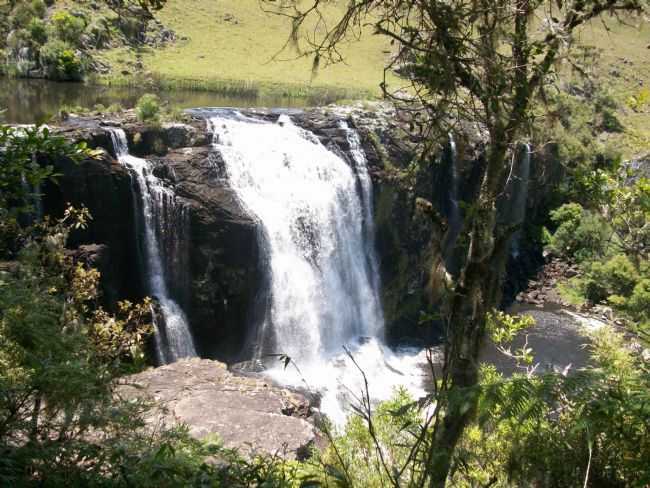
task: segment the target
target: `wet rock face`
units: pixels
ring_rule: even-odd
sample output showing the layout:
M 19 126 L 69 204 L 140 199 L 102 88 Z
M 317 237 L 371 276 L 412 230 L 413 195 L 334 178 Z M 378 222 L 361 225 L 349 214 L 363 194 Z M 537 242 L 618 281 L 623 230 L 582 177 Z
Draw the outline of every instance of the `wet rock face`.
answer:
M 57 217 L 61 216 L 68 205 L 88 208 L 92 217 L 86 229 L 76 231 L 70 236 L 69 246 L 73 248 L 85 244 L 100 244 L 104 245 L 89 262 L 96 259 L 102 273 L 102 287 L 105 305 L 111 309 L 118 299 L 142 297 L 143 284 L 139 269 L 137 241 L 134 237 L 134 203 L 130 177 L 127 171 L 109 156 L 108 152 L 98 159 L 86 159 L 79 162 L 63 159 L 48 162 L 54 165 L 55 171 L 61 174 L 56 183 L 48 183 L 43 190 L 43 206 L 45 213 Z M 97 147 L 91 132 L 84 133 L 92 146 Z M 106 138 L 102 135 L 98 141 L 103 144 Z
M 209 141 L 205 125 L 199 121 L 195 121 L 191 124 L 177 123 L 164 124 L 160 126 L 144 126 L 138 123 L 125 124 L 123 128 L 127 135 L 129 145 L 129 149 L 132 154 L 139 157 L 147 157 L 153 155 L 164 156 L 171 150 L 182 148 L 205 146 L 209 144 Z
M 72 117 L 57 130 L 72 139 L 87 141 L 91 147 L 103 147 L 106 152 L 103 162 L 87 161 L 78 166 L 60 161 L 61 186 L 51 189 L 46 211 L 61 213 L 65 201 L 88 206 L 93 216 L 87 232 L 78 236 L 74 244 L 102 243 L 106 245 L 114 275 L 104 289 L 111 290 L 106 299 L 142 297 L 145 289 L 137 242 L 135 217 L 137 213 L 129 175 L 117 162 L 106 126 L 120 126 L 126 131 L 130 153 L 152 161 L 154 174 L 168 185 L 189 212 L 189 227 L 182 239 L 188 256 L 177 265 L 179 273 L 168 273 L 170 292 L 187 313 L 200 355 L 231 362 L 248 359 L 255 326 L 260 320 L 265 301 L 264 293 L 266 276 L 258 245 L 259 224 L 242 208 L 227 182 L 225 167 L 218 154 L 212 153 L 205 121 L 197 117 L 184 124 L 165 124 L 156 128 L 139 124 L 131 113 L 126 113 L 122 119 Z M 411 163 L 415 141 L 405 138 L 399 124 L 383 113 L 369 115 L 367 111 L 315 110 L 290 114 L 296 124 L 314 133 L 323 145 L 351 162 L 346 131 L 339 126 L 342 119 L 358 130 L 374 185 L 376 244 L 379 255 L 388 338 L 395 341 L 406 337 L 431 336 L 418 325 L 419 312 L 426 304 L 424 286 L 431 253 L 427 223 L 415 213 L 414 198 L 423 191 L 431 194 L 432 177 L 426 172 L 415 189 L 404 185 L 396 175 Z M 279 113 L 251 111 L 250 115 L 275 121 Z
M 97 243 L 106 245 L 112 272 L 104 277 L 107 302 L 119 298 L 142 298 L 145 288 L 137 242 L 135 217 L 138 213 L 129 174 L 116 160 L 107 126 L 120 126 L 125 130 L 131 154 L 148 159 L 153 165 L 153 173 L 168 186 L 187 210 L 189 223 L 182 236 L 182 245 L 188 255 L 173 266 L 168 285 L 171 293 L 187 314 L 201 356 L 233 362 L 250 359 L 251 340 L 265 304 L 266 275 L 258 242 L 260 226 L 241 206 L 227 182 L 224 162 L 212 150 L 205 120 L 197 116 L 182 124 L 165 124 L 153 128 L 138 123 L 133 112 L 126 112 L 120 119 L 72 117 L 55 130 L 72 139 L 87 141 L 91 147 L 106 149 L 103 158 L 75 164 L 69 161 L 56 161 L 56 168 L 62 175 L 59 185 L 46 189 L 45 211 L 60 216 L 66 202 L 86 205 L 94 216 L 87 230 L 74 236 L 73 245 Z M 387 340 L 396 343 L 406 338 L 435 343 L 439 332 L 419 325 L 420 311 L 430 309 L 427 285 L 433 260 L 439 251 L 432 241 L 430 220 L 415 208 L 417 198 L 425 198 L 443 215 L 449 212 L 451 159 L 437 153 L 413 175 L 410 169 L 420 142 L 407 121 L 401 120 L 399 114 L 380 105 L 376 110 L 332 108 L 290 113 L 295 124 L 313 132 L 322 144 L 350 161 L 350 145 L 340 124 L 342 120 L 358 131 L 373 182 L 376 241 L 380 268 Z M 458 199 L 471 202 L 479 183 L 476 174 L 482 160 L 474 145 L 458 141 Z M 276 121 L 280 112 L 251 110 L 248 115 Z M 451 252 L 450 262 L 462 259 Z
M 45 188 L 44 210 L 48 214 L 60 216 L 68 203 L 78 206 L 85 205 L 93 217 L 86 230 L 75 234 L 70 244 L 74 247 L 87 244 L 101 244 L 102 284 L 104 303 L 110 308 L 119 299 L 127 298 L 139 300 L 147 293 L 138 233 L 139 201 L 128 171 L 117 162 L 107 127 L 123 126 L 129 143 L 129 153 L 148 159 L 152 163 L 154 174 L 169 187 L 187 212 L 189 224 L 180 233 L 180 240 L 171 254 L 184 254 L 165 261 L 169 290 L 188 316 L 199 352 L 204 357 L 233 361 L 246 358 L 252 312 L 263 282 L 260 270 L 256 221 L 242 208 L 225 180 L 225 168 L 217 155 L 211 153 L 205 121 L 196 118 L 185 124 L 165 124 L 155 128 L 136 123 L 132 114 L 127 113 L 122 120 L 71 117 L 54 130 L 72 140 L 87 142 L 90 147 L 104 149 L 103 156 L 98 160 L 90 159 L 77 163 L 67 160 L 50 161 L 61 175 L 58 184 Z
M 310 409 L 308 401 L 301 395 L 272 385 L 266 380 L 235 375 L 229 372 L 224 364 L 209 360 L 191 359 L 148 370 L 126 378 L 117 391 L 127 397 L 140 397 L 151 398 L 168 412 L 157 411 L 151 414 L 150 422 L 162 420 L 169 424 L 184 423 L 188 425 L 191 435 L 199 439 L 216 433 L 226 448 L 238 448 L 242 454 L 251 456 L 255 454 L 279 454 L 291 458 L 305 457 L 310 446 L 320 442 L 318 431 L 308 420 Z
M 206 146 L 171 150 L 164 158 L 151 158 L 174 186 L 175 193 L 188 208 L 190 217 L 189 234 L 189 277 L 187 281 L 189 288 L 183 297 L 176 295 L 188 315 L 195 341 L 201 355 L 231 361 L 246 355 L 246 348 L 249 335 L 250 312 L 254 309 L 254 302 L 260 291 L 262 278 L 259 264 L 258 230 L 257 223 L 241 206 L 233 191 L 228 187 L 222 162 Z

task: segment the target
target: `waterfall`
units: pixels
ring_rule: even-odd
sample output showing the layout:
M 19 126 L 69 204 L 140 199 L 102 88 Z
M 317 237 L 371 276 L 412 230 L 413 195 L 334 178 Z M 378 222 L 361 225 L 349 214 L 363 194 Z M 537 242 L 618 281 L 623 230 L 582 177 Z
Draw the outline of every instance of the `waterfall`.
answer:
M 447 166 L 448 173 L 445 178 L 449 185 L 447 200 L 447 213 L 448 229 L 442 246 L 443 256 L 448 268 L 453 268 L 451 261 L 454 248 L 462 227 L 462 219 L 459 201 L 459 187 L 458 160 L 456 144 L 455 140 L 451 132 L 448 137 L 449 157 Z
M 508 196 L 508 204 L 509 209 L 507 218 L 509 225 L 523 224 L 525 217 L 531 166 L 531 148 L 529 144 L 524 144 L 519 148 L 520 156 L 516 158 L 507 190 Z M 519 255 L 521 232 L 520 229 L 512 236 L 511 247 L 512 254 L 516 259 Z
M 158 300 L 162 317 L 158 318 L 154 312 L 156 352 L 160 363 L 171 363 L 183 357 L 191 357 L 197 355 L 185 315 L 178 303 L 171 298 L 167 281 L 167 272 L 170 266 L 164 264 L 162 253 L 168 246 L 173 254 L 179 247 L 179 237 L 167 238 L 183 228 L 182 224 L 187 218 L 186 212 L 176 201 L 173 192 L 164 186 L 160 180 L 153 174 L 148 161 L 129 155 L 126 137 L 123 129 L 109 129 L 117 157 L 120 163 L 128 168 L 133 179 L 135 194 L 140 196 L 144 242 L 144 254 L 148 288 L 148 292 Z
M 301 371 L 273 368 L 267 373 L 280 382 L 301 385 L 305 382 L 322 393 L 322 409 L 337 421 L 344 419 L 345 393 L 359 387 L 359 374 L 343 353 L 343 346 L 348 347 L 368 376 L 376 398 L 389 397 L 395 385 L 408 382 L 404 369 L 414 369 L 405 364 L 418 354 L 414 353 L 398 356 L 382 344 L 384 321 L 379 295 L 379 269 L 374 247 L 374 225 L 372 211 L 372 184 L 358 134 L 342 122 L 339 128 L 345 134 L 351 150 L 350 163 L 321 144 L 315 135 L 294 125 L 288 116 L 281 115 L 276 124 L 230 114 L 211 117 L 209 126 L 213 132 L 213 147 L 223 158 L 229 184 L 245 208 L 258 219 L 263 230 L 260 235 L 269 273 L 269 305 L 259 334 L 258 357 L 262 358 L 268 353 L 287 354 Z

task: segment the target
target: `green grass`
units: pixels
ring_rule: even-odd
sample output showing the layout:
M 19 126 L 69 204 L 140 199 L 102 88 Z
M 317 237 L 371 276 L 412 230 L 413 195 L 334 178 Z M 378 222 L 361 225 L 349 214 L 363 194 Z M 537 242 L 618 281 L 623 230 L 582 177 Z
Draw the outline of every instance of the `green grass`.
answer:
M 606 29 L 601 21 L 595 21 L 585 28 L 578 40 L 585 45 L 592 45 L 600 50 L 600 64 L 594 68 L 601 83 L 605 83 L 621 106 L 619 117 L 626 129 L 622 134 L 609 134 L 607 141 L 627 158 L 650 153 L 650 103 L 632 110 L 627 101 L 631 97 L 637 97 L 644 88 L 650 91 L 650 51 L 648 47 L 650 40 L 650 25 L 641 19 L 627 19 L 624 25 L 610 18 L 605 18 L 607 25 Z
M 170 88 L 175 86 L 220 91 L 227 87 L 247 87 L 275 95 L 296 96 L 310 96 L 317 92 L 327 91 L 340 94 L 342 98 L 365 98 L 380 94 L 379 86 L 383 76 L 383 69 L 389 50 L 386 39 L 366 33 L 361 41 L 348 44 L 341 51 L 347 63 L 323 67 L 312 78 L 312 59 L 305 58 L 296 59 L 296 53 L 284 52 L 279 60 L 273 58 L 282 48 L 288 36 L 290 25 L 286 18 L 267 14 L 261 10 L 257 0 L 168 0 L 166 5 L 157 15 L 164 24 L 174 30 L 179 38 L 175 44 L 163 49 L 147 49 L 142 51 L 142 61 L 145 69 L 154 79 L 165 82 Z M 109 58 L 120 56 L 110 52 Z
M 578 288 L 579 284 L 575 278 L 558 283 L 556 288 L 559 295 L 565 302 L 574 307 L 579 308 L 586 304 L 586 300 L 581 294 Z
M 289 20 L 262 12 L 258 0 L 167 0 L 166 6 L 156 14 L 164 24 L 176 32 L 178 41 L 163 49 L 143 49 L 139 53 L 123 48 L 106 51 L 100 56 L 112 66 L 112 74 L 102 79 L 104 83 L 121 86 L 146 85 L 161 89 L 188 89 L 244 97 L 277 97 L 304 98 L 319 102 L 346 99 L 370 98 L 380 95 L 379 85 L 383 78 L 383 68 L 390 53 L 390 47 L 385 39 L 365 29 L 360 41 L 348 43 L 341 52 L 347 63 L 324 67 L 312 78 L 312 60 L 308 58 L 295 59 L 296 53 L 284 51 L 280 59 L 273 59 L 285 44 L 290 28 Z M 619 118 L 626 128 L 623 133 L 603 135 L 604 140 L 628 158 L 650 152 L 650 103 L 632 109 L 627 100 L 638 95 L 645 82 L 650 90 L 650 51 L 646 48 L 650 39 L 650 26 L 635 18 L 623 24 L 607 18 L 608 28 L 599 20 L 584 28 L 576 41 L 597 47 L 601 53 L 600 63 L 592 68 L 601 83 L 608 87 L 620 105 Z M 331 7 L 330 20 L 341 10 L 343 2 L 337 7 Z M 138 56 L 144 69 L 136 77 Z M 394 76 L 387 81 L 397 87 Z

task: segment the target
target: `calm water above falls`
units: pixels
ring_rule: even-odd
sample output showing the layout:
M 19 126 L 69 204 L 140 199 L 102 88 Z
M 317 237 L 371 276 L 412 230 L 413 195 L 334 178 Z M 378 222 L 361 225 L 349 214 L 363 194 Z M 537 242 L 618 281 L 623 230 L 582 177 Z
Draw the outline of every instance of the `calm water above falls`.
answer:
M 414 351 L 393 352 L 383 345 L 383 319 L 380 299 L 372 213 L 372 185 L 356 133 L 344 125 L 352 150 L 350 164 L 323 146 L 314 135 L 293 125 L 287 116 L 283 114 L 275 124 L 239 117 L 212 117 L 210 121 L 214 136 L 214 148 L 223 155 L 229 182 L 244 206 L 259 219 L 263 230 L 261 238 L 270 276 L 269 299 L 264 321 L 258 332 L 257 351 L 260 359 L 271 353 L 290 355 L 298 368 L 276 366 L 267 373 L 282 383 L 309 387 L 322 393 L 322 409 L 340 425 L 345 416 L 346 405 L 361 393 L 362 377 L 343 351 L 347 346 L 368 377 L 373 399 L 389 398 L 396 385 L 406 385 L 416 394 L 421 393 L 421 379 L 417 365 L 423 360 L 420 352 Z
M 22 124 L 43 123 L 56 115 L 63 106 L 91 109 L 98 103 L 106 107 L 117 103 L 126 108 L 132 108 L 144 93 L 153 91 L 165 102 L 174 108 L 181 109 L 210 106 L 233 107 L 282 107 L 301 108 L 306 106 L 330 103 L 334 100 L 311 100 L 302 98 L 235 96 L 228 96 L 210 92 L 186 90 L 161 91 L 145 87 L 120 87 L 102 86 L 68 82 L 60 82 L 32 79 L 9 79 L 0 77 L 0 111 L 5 110 L 0 116 L 0 120 L 9 123 Z

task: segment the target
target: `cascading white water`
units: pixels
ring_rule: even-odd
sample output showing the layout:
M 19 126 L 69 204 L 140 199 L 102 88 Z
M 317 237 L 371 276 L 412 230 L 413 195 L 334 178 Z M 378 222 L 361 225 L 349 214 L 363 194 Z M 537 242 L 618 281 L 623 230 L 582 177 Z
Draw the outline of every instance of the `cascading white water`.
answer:
M 181 358 L 197 356 L 185 314 L 181 308 L 170 296 L 167 286 L 158 233 L 155 229 L 168 226 L 157 226 L 157 221 L 162 220 L 166 214 L 165 209 L 176 205 L 174 194 L 162 185 L 161 181 L 152 173 L 148 161 L 129 155 L 126 135 L 122 129 L 112 128 L 110 132 L 115 151 L 120 163 L 128 168 L 136 179 L 141 200 L 144 228 L 145 259 L 149 293 L 156 297 L 159 303 L 164 322 L 155 321 L 156 330 L 155 339 L 159 363 L 171 363 Z
M 449 185 L 449 213 L 447 216 L 448 225 L 449 229 L 445 237 L 443 248 L 444 258 L 449 261 L 462 227 L 462 218 L 459 201 L 459 186 L 458 159 L 456 143 L 452 133 L 448 135 L 449 147 Z M 448 261 L 447 266 L 451 265 Z
M 263 244 L 270 270 L 270 303 L 262 329 L 260 347 L 265 352 L 286 353 L 301 370 L 274 368 L 267 373 L 280 382 L 299 385 L 305 382 L 322 393 L 322 409 L 339 423 L 345 418 L 345 391 L 359 392 L 361 376 L 342 351 L 347 345 L 370 379 L 371 394 L 377 399 L 389 397 L 395 385 L 409 383 L 420 386 L 420 378 L 409 378 L 415 369 L 417 352 L 397 356 L 382 344 L 383 318 L 379 294 L 379 272 L 373 244 L 372 185 L 357 134 L 344 124 L 340 125 L 350 144 L 354 168 L 323 146 L 313 134 L 295 126 L 287 115 L 282 115 L 276 124 L 240 117 L 212 117 L 210 122 L 214 135 L 214 148 L 222 154 L 230 186 L 246 208 L 259 219 L 264 231 Z
M 517 159 L 513 173 L 510 187 L 510 201 L 509 205 L 511 209 L 510 224 L 520 224 L 524 222 L 526 211 L 526 203 L 528 196 L 528 190 L 530 178 L 531 162 L 531 149 L 530 144 L 524 144 L 520 149 L 522 156 Z M 513 235 L 512 242 L 512 253 L 515 258 L 519 256 L 520 248 L 521 231 L 519 230 Z

